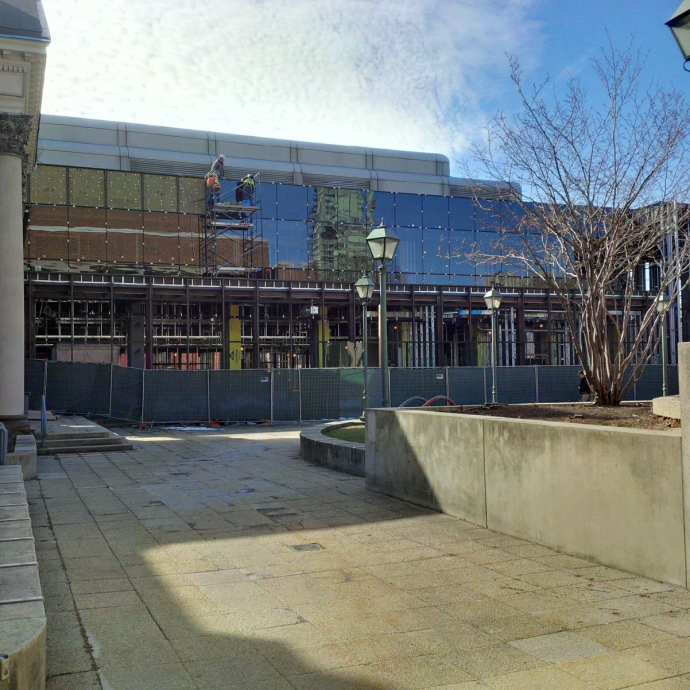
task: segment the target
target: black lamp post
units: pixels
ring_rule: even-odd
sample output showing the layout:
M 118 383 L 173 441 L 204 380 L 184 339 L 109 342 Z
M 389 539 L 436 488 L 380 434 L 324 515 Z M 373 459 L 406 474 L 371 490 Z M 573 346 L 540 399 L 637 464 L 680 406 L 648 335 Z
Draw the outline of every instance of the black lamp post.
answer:
M 682 2 L 666 25 L 670 28 L 685 59 L 684 68 L 688 72 L 687 64 L 690 59 L 690 0 L 684 0 Z
M 367 387 L 368 379 L 368 343 L 367 312 L 368 304 L 373 296 L 375 285 L 372 279 L 367 276 L 362 276 L 355 284 L 358 295 L 362 303 L 363 311 L 362 325 L 363 329 L 362 347 L 363 377 L 364 381 L 363 386 L 363 406 L 362 417 L 364 417 L 364 412 L 369 406 Z
M 662 359 L 662 396 L 667 396 L 667 313 L 671 304 L 671 298 L 664 293 L 660 293 L 656 300 L 656 310 L 661 316 L 661 342 L 660 346 Z
M 497 397 L 497 384 L 496 380 L 497 360 L 497 313 L 502 300 L 502 296 L 496 288 L 492 286 L 490 290 L 485 293 L 484 298 L 487 307 L 491 312 L 491 323 L 492 335 L 491 352 L 492 374 L 492 403 L 495 404 L 498 402 Z
M 387 327 L 386 261 L 393 259 L 400 240 L 394 233 L 384 226 L 383 218 L 379 227 L 373 229 L 367 237 L 366 241 L 372 256 L 375 260 L 379 261 L 380 285 L 379 341 L 380 353 L 380 360 L 382 375 L 382 388 L 383 392 L 382 407 L 390 407 L 390 394 L 388 376 Z

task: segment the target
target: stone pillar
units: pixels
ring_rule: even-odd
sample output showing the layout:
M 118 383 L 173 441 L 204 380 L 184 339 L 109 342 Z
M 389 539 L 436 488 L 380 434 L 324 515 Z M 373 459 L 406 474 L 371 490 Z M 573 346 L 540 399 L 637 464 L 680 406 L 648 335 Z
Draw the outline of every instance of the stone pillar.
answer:
M 686 588 L 690 583 L 690 343 L 678 343 L 678 373 L 682 443 L 681 450 L 681 460 L 683 484 L 683 495 L 685 532 Z
M 0 113 L 0 422 L 4 423 L 12 436 L 18 433 L 31 433 L 24 411 L 24 361 L 25 353 L 23 255 L 23 165 L 26 161 L 25 153 L 30 133 L 31 116 Z

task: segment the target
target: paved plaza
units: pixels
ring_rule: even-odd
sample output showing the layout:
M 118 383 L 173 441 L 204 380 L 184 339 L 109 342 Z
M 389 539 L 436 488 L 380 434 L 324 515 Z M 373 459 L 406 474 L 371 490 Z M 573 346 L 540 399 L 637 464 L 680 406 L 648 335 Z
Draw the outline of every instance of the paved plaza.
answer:
M 39 480 L 26 483 L 48 620 L 48 690 L 385 690 L 481 690 L 690 689 L 690 595 L 687 591 L 619 572 L 365 490 L 364 480 L 309 465 L 299 458 L 299 427 L 239 427 L 208 431 L 122 429 L 134 443 L 135 451 L 39 458 Z

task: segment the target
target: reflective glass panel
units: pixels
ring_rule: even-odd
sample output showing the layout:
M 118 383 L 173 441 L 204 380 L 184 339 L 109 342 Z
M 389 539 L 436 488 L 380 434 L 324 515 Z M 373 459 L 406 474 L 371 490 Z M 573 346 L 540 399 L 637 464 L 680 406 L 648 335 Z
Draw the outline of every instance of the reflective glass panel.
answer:
M 478 232 L 495 231 L 497 227 L 501 226 L 503 222 L 501 218 L 501 201 L 479 200 L 475 206 L 475 210 L 476 228 Z
M 277 218 L 281 220 L 306 220 L 308 213 L 308 200 L 306 187 L 290 185 L 277 185 Z
M 371 214 L 374 226 L 378 226 L 383 218 L 384 222 L 389 226 L 393 226 L 395 222 L 394 203 L 394 194 L 390 192 L 374 192 L 371 204 Z
M 265 266 L 273 268 L 277 267 L 277 243 L 278 239 L 277 232 L 277 222 L 274 220 L 269 220 L 263 219 L 262 226 L 263 240 L 265 247 L 264 251 L 268 262 Z
M 449 224 L 451 228 L 462 230 L 471 231 L 475 230 L 474 215 L 474 207 L 472 199 L 450 197 L 448 200 L 449 204 Z
M 272 183 L 259 183 L 257 191 L 257 198 L 261 207 L 261 214 L 264 219 L 272 219 L 276 218 L 276 185 Z
M 278 224 L 277 239 L 277 266 L 287 268 L 306 268 L 308 265 L 308 259 L 307 226 L 305 222 L 291 221 L 280 221 Z
M 141 175 L 138 173 L 134 173 L 114 171 L 107 171 L 107 205 L 112 208 L 116 209 L 141 210 Z
M 422 218 L 421 195 L 415 194 L 395 193 L 395 216 L 394 222 L 397 227 L 403 226 L 412 227 L 421 227 L 422 223 Z
M 450 234 L 448 230 L 428 229 L 424 229 L 423 234 L 424 262 L 424 272 L 427 274 L 436 274 L 447 275 L 449 271 L 450 247 Z
M 32 203 L 65 205 L 67 202 L 67 173 L 65 167 L 47 166 L 39 165 L 30 176 L 31 196 Z
M 475 233 L 470 231 L 450 230 L 449 235 L 450 257 L 449 268 L 451 276 L 473 276 L 475 262 L 467 255 L 474 250 Z M 458 284 L 454 280 L 452 284 Z
M 448 197 L 429 195 L 422 196 L 423 216 L 423 225 L 427 228 L 441 228 L 445 229 L 449 227 L 448 204 Z
M 144 193 L 144 210 L 152 211 L 171 212 L 176 212 L 178 207 L 177 196 L 177 177 L 158 175 L 143 175 Z
M 204 213 L 205 208 L 204 204 L 206 191 L 204 180 L 196 178 L 184 178 L 179 178 L 179 211 L 182 213 L 195 213 L 199 214 Z
M 91 169 L 77 168 L 69 168 L 69 203 L 76 206 L 97 207 L 103 207 L 105 203 L 104 171 Z
M 423 274 L 424 270 L 423 259 L 423 237 L 421 229 L 415 228 L 396 228 L 395 231 L 400 240 L 396 253 L 394 261 L 395 265 L 395 270 L 407 274 Z

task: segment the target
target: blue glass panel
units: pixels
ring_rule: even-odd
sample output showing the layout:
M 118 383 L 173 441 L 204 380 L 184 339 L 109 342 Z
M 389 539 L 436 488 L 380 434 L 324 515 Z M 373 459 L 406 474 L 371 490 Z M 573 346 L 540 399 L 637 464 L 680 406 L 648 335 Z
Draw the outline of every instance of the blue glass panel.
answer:
M 306 220 L 308 216 L 308 201 L 307 188 L 303 186 L 287 185 L 277 185 L 277 218 L 280 220 Z
M 262 221 L 262 230 L 263 240 L 268 249 L 269 266 L 273 268 L 277 267 L 277 251 L 278 245 L 277 222 L 274 220 L 270 219 Z
M 448 200 L 449 206 L 449 227 L 456 229 L 473 231 L 475 227 L 474 222 L 474 205 L 472 199 L 450 197 Z
M 478 232 L 484 232 L 494 230 L 505 223 L 501 218 L 501 201 L 480 200 L 475 206 L 475 216 L 476 228 Z
M 257 193 L 257 198 L 260 204 L 262 210 L 261 212 L 263 219 L 272 219 L 276 218 L 276 207 L 277 185 L 273 183 L 259 183 Z
M 422 218 L 421 195 L 413 194 L 395 193 L 395 226 L 398 227 L 404 226 L 409 227 L 421 227 L 422 223 Z
M 293 221 L 279 221 L 277 233 L 277 266 L 287 268 L 306 268 L 308 264 L 308 257 L 307 226 L 305 222 Z
M 387 224 L 392 225 L 394 224 L 394 195 L 390 192 L 375 192 L 371 207 L 372 209 L 371 214 L 375 225 L 379 224 L 382 218 Z
M 423 225 L 427 228 L 442 228 L 444 229 L 449 227 L 448 205 L 448 198 L 439 196 L 425 195 L 422 198 L 423 214 Z
M 475 271 L 475 262 L 467 257 L 468 253 L 474 251 L 475 233 L 470 231 L 449 230 L 450 255 L 449 270 L 451 276 L 457 275 L 468 276 L 474 275 Z
M 424 258 L 424 272 L 427 274 L 435 274 L 448 275 L 449 271 L 450 245 L 450 233 L 448 230 L 430 229 L 423 229 L 423 236 Z
M 423 237 L 421 229 L 413 228 L 396 228 L 396 233 L 400 240 L 395 257 L 395 270 L 404 273 L 424 273 L 423 258 Z

